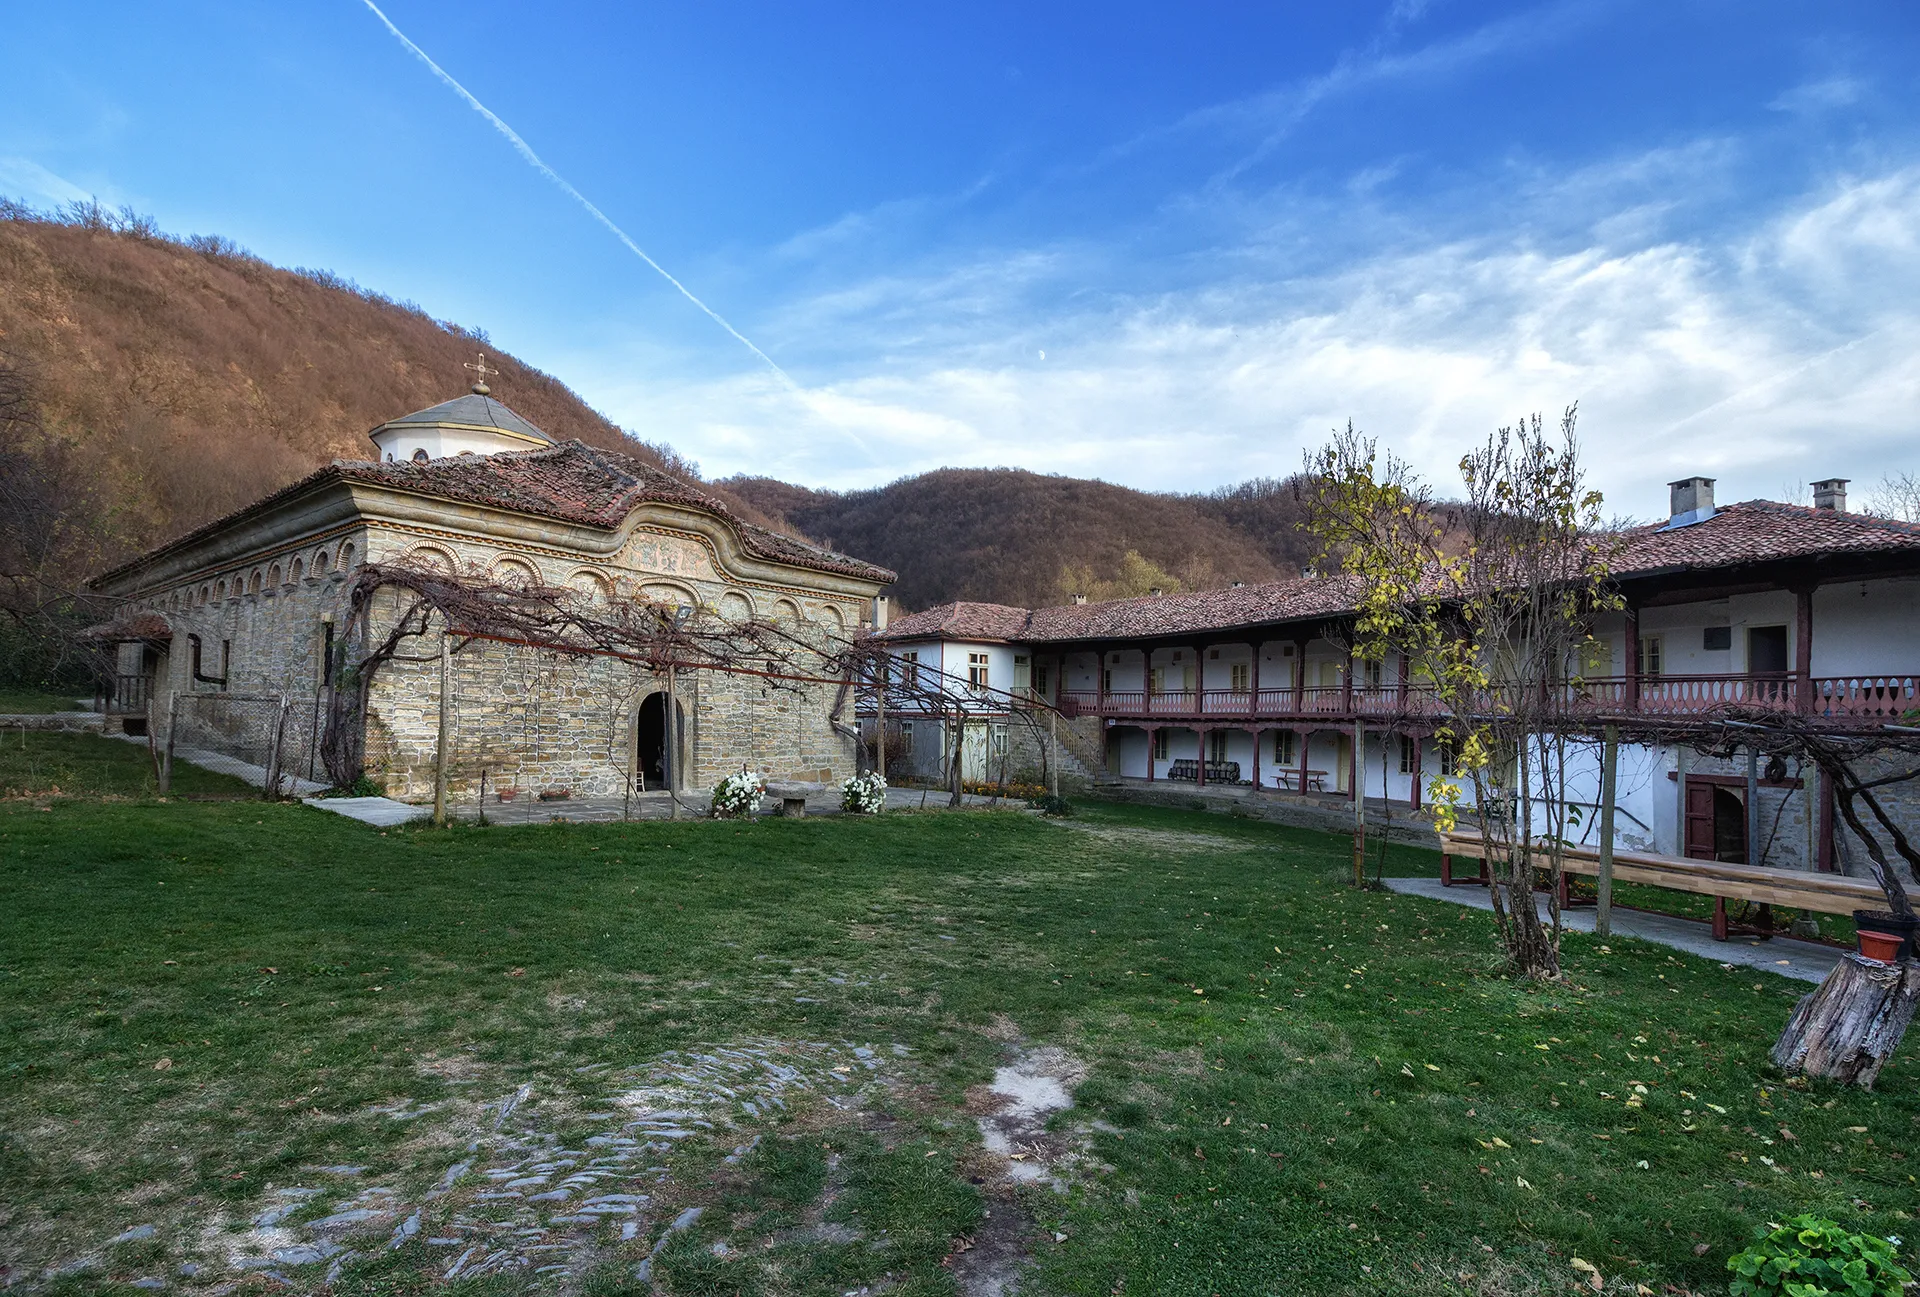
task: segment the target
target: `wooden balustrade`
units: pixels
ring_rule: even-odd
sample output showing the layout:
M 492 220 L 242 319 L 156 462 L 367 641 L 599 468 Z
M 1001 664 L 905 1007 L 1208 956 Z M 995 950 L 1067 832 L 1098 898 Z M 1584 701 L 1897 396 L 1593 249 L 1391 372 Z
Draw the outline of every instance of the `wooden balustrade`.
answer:
M 1795 673 L 1641 676 L 1636 685 L 1624 678 L 1587 678 L 1558 685 L 1560 706 L 1572 717 L 1616 715 L 1694 716 L 1726 709 L 1796 711 L 1834 720 L 1897 720 L 1920 711 L 1920 673 L 1815 677 L 1809 682 Z M 1113 718 L 1209 721 L 1238 718 L 1272 720 L 1353 717 L 1387 719 L 1440 716 L 1443 710 L 1430 684 L 1347 689 L 1341 686 L 1247 690 L 1108 691 L 1062 690 L 1058 698 L 1064 715 L 1099 715 Z

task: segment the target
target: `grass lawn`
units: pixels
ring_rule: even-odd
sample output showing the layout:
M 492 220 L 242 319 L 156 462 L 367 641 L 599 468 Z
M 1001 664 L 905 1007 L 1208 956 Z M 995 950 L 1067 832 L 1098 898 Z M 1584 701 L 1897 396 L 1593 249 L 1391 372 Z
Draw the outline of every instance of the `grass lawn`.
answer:
M 83 705 L 79 700 L 84 690 L 78 689 L 63 691 L 16 685 L 0 686 L 0 715 L 39 714 L 62 712 L 81 709 Z
M 152 758 L 145 743 L 68 733 L 0 730 L 0 797 L 153 797 L 157 787 Z M 172 792 L 185 798 L 258 796 L 256 791 L 240 780 L 181 762 L 175 763 Z
M 477 1292 L 740 1294 L 979 1291 L 978 1257 L 996 1247 L 1024 1250 L 1027 1294 L 1575 1292 L 1574 1256 L 1598 1265 L 1610 1291 L 1724 1291 L 1724 1260 L 1762 1222 L 1813 1209 L 1874 1232 L 1913 1235 L 1920 1091 L 1910 1043 L 1873 1094 L 1778 1085 L 1764 1054 L 1804 985 L 1616 939 L 1610 952 L 1570 935 L 1565 982 L 1535 987 L 1499 976 L 1488 915 L 1344 886 L 1345 839 L 1204 813 L 1095 806 L 1067 825 L 1006 811 L 722 823 L 376 830 L 297 805 L 55 800 L 0 802 L 0 862 L 10 914 L 0 940 L 0 1282 L 77 1293 L 153 1275 L 188 1293 L 230 1282 L 259 1254 L 296 1290 L 399 1294 L 442 1284 Z M 1050 1167 L 1067 1191 L 1009 1187 L 1013 1163 L 982 1150 L 975 1121 L 994 1070 L 1046 1047 L 1077 1100 L 1017 1161 Z

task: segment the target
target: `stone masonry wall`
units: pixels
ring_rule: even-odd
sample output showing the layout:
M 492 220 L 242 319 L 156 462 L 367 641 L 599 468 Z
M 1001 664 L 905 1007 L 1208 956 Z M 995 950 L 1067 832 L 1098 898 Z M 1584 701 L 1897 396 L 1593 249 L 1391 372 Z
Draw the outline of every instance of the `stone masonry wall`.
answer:
M 285 769 L 325 777 L 307 766 L 325 674 L 322 659 L 329 626 L 345 634 L 351 576 L 365 561 L 433 563 L 484 578 L 566 586 L 596 600 L 629 599 L 702 609 L 701 615 L 778 620 L 822 648 L 856 624 L 862 601 L 840 589 L 809 589 L 807 573 L 794 571 L 795 585 L 770 586 L 735 580 L 700 537 L 640 528 L 613 558 L 599 560 L 478 536 L 431 535 L 370 521 L 361 526 L 265 551 L 229 568 L 130 600 L 126 611 L 160 611 L 174 627 L 173 644 L 158 654 L 149 716 L 161 740 L 178 692 L 181 745 L 210 747 L 264 766 L 281 696 L 290 701 L 283 744 Z M 451 787 L 459 796 L 475 793 L 484 770 L 490 786 L 617 796 L 627 784 L 641 703 L 666 682 L 611 658 L 576 658 L 523 646 L 473 642 L 454 657 Z M 854 773 L 851 706 L 839 732 L 830 714 L 840 696 L 837 684 L 774 683 L 752 676 L 693 670 L 675 681 L 684 723 L 682 787 L 702 789 L 743 764 L 779 779 L 838 780 Z M 436 661 L 388 663 L 371 691 L 366 740 L 369 772 L 399 797 L 431 797 L 439 714 L 439 665 Z M 350 665 L 376 641 L 402 605 L 388 594 L 367 636 L 344 649 Z M 194 681 L 190 635 L 201 641 L 200 675 L 218 677 L 225 647 L 227 685 Z M 120 648 L 119 671 L 140 675 L 147 649 L 131 643 Z M 408 657 L 438 654 L 438 636 L 426 636 L 402 649 Z

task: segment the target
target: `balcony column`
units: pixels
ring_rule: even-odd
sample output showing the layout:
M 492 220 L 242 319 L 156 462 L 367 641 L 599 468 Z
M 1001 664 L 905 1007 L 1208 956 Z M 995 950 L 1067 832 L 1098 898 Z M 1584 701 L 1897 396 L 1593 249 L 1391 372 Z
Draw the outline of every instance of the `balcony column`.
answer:
M 1211 728 L 1205 726 L 1195 725 L 1197 754 L 1196 771 L 1196 786 L 1203 789 L 1206 783 L 1207 743 Z
M 1398 654 L 1397 677 L 1397 708 L 1402 714 L 1406 713 L 1409 695 L 1408 667 L 1409 659 L 1408 654 L 1403 651 Z
M 1252 788 L 1257 793 L 1260 789 L 1260 747 L 1261 729 L 1256 723 L 1251 729 L 1253 741 L 1252 758 Z
M 1315 731 L 1303 729 L 1297 733 L 1300 751 L 1299 774 L 1299 792 L 1302 797 L 1308 794 L 1309 774 L 1310 739 Z
M 1306 651 L 1309 640 L 1297 639 L 1293 641 L 1295 648 L 1295 662 L 1293 686 L 1293 710 L 1296 715 L 1304 713 L 1305 709 L 1304 691 L 1307 685 L 1306 676 Z
M 1796 599 L 1795 654 L 1795 670 L 1798 693 L 1796 710 L 1803 714 L 1813 714 L 1817 708 L 1811 674 L 1812 598 L 1817 581 L 1791 587 Z
M 1096 648 L 1095 679 L 1098 713 L 1104 717 L 1107 710 L 1107 690 L 1106 686 L 1110 648 L 1104 644 L 1097 644 Z
M 1412 749 L 1412 762 L 1410 792 L 1410 806 L 1416 811 L 1421 808 L 1423 791 L 1422 787 L 1423 775 L 1423 736 L 1416 731 L 1411 737 Z
M 1342 694 L 1342 709 L 1345 714 L 1352 715 L 1354 710 L 1354 670 L 1357 659 L 1350 646 L 1346 655 Z
M 1625 642 L 1623 663 L 1626 686 L 1625 708 L 1630 712 L 1638 712 L 1640 707 L 1639 626 L 1638 607 L 1629 603 L 1624 610 L 1624 634 Z
M 1155 781 L 1156 777 L 1154 764 L 1155 760 L 1154 750 L 1157 733 L 1160 727 L 1156 725 L 1149 724 L 1145 726 L 1147 737 L 1147 776 L 1150 782 Z
M 1248 716 L 1258 716 L 1260 711 L 1261 669 L 1261 644 L 1253 641 L 1250 645 L 1250 692 L 1248 711 Z M 1258 730 L 1255 734 L 1256 741 L 1255 746 L 1257 764 L 1258 738 Z

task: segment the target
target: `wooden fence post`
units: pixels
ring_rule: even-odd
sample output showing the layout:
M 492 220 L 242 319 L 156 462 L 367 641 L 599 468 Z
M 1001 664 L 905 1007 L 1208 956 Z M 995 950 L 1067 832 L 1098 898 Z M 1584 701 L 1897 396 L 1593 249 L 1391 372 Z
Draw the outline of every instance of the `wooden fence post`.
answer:
M 450 724 L 450 639 L 443 629 L 440 650 L 440 685 L 438 735 L 435 762 L 435 778 L 432 822 L 435 826 L 444 827 L 447 821 L 448 752 Z
M 1608 723 L 1604 729 L 1599 816 L 1599 849 L 1596 913 L 1596 935 L 1603 939 L 1610 936 L 1611 900 L 1614 865 L 1614 828 L 1617 775 L 1619 732 L 1617 724 Z

